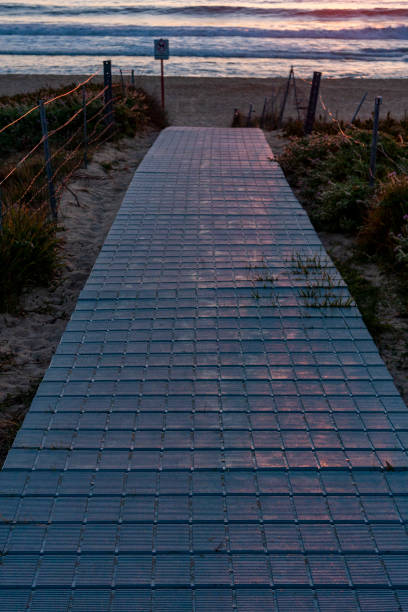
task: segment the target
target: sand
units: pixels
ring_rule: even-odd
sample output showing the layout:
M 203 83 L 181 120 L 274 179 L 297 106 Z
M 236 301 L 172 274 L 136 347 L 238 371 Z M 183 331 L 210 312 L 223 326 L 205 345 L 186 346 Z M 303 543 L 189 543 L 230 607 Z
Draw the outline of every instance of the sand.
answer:
M 115 216 L 134 171 L 157 136 L 158 132 L 150 129 L 133 139 L 126 138 L 117 145 L 105 144 L 94 156 L 87 170 L 80 170 L 76 172 L 61 200 L 59 212 L 59 222 L 63 228 L 62 236 L 64 243 L 63 253 L 64 265 L 62 273 L 51 288 L 39 288 L 25 295 L 21 301 L 21 312 L 17 315 L 0 313 L 0 404 L 6 400 L 9 404 L 12 397 L 16 397 L 7 410 L 15 414 L 23 409 L 26 398 L 21 396 L 38 384 L 47 368 L 72 311 L 74 310 L 78 295 L 84 285 Z M 0 416 L 0 439 L 2 425 Z
M 30 402 L 22 394 L 35 388 L 45 372 L 76 302 L 77 297 L 87 278 L 108 230 L 122 201 L 123 196 L 137 166 L 157 136 L 157 132 L 149 130 L 133 139 L 126 139 L 119 146 L 105 145 L 95 156 L 88 169 L 79 171 L 70 183 L 70 189 L 78 196 L 80 207 L 70 191 L 66 191 L 62 199 L 60 220 L 64 227 L 64 253 L 65 265 L 62 275 L 51 288 L 34 290 L 23 298 L 19 316 L 0 314 L 0 409 L 4 411 L 0 419 L 0 448 L 2 443 L 1 430 L 9 417 L 21 414 Z M 247 114 L 249 104 L 253 104 L 258 114 L 262 111 L 264 97 L 283 90 L 285 79 L 262 79 L 169 77 L 166 81 L 166 106 L 171 124 L 197 126 L 230 126 L 234 107 Z M 382 113 L 391 112 L 396 116 L 403 116 L 408 104 L 408 84 L 402 80 L 333 79 L 323 81 L 322 96 L 328 107 L 340 118 L 350 118 L 363 94 L 369 92 L 361 117 L 369 116 L 375 95 L 383 95 Z M 33 91 L 43 86 L 58 87 L 81 81 L 83 77 L 34 75 L 0 75 L 0 96 Z M 143 76 L 137 78 L 137 84 L 158 97 L 160 90 L 160 80 L 156 77 Z M 276 155 L 280 153 L 285 143 L 276 132 L 266 135 Z M 398 372 L 394 372 L 400 388 L 408 398 L 408 381 Z M 308 92 L 307 83 L 298 83 L 299 95 L 306 104 Z M 296 116 L 292 99 L 288 109 L 288 115 Z M 393 361 L 387 361 L 388 366 L 393 370 Z
M 165 81 L 166 105 L 170 122 L 174 125 L 205 126 L 228 126 L 231 122 L 234 108 L 238 108 L 244 115 L 248 113 L 249 105 L 253 104 L 257 115 L 261 114 L 265 97 L 277 96 L 280 101 L 287 80 L 283 78 L 264 79 L 248 78 L 167 77 Z M 368 94 L 360 114 L 361 118 L 369 117 L 372 112 L 375 96 L 382 96 L 383 100 L 381 111 L 383 117 L 390 111 L 395 117 L 403 117 L 408 110 L 408 82 L 402 79 L 323 79 L 321 87 L 322 99 L 328 110 L 340 119 L 350 120 L 364 94 Z M 0 96 L 32 91 L 44 86 L 57 87 L 84 80 L 85 76 L 43 75 L 0 75 Z M 136 83 L 159 98 L 160 94 L 160 78 L 153 76 L 136 76 Z M 308 83 L 298 79 L 297 84 L 300 104 L 304 107 L 307 105 L 310 87 Z M 293 100 L 293 92 L 290 92 L 287 116 L 296 116 Z M 323 116 L 329 116 L 319 101 L 317 112 Z

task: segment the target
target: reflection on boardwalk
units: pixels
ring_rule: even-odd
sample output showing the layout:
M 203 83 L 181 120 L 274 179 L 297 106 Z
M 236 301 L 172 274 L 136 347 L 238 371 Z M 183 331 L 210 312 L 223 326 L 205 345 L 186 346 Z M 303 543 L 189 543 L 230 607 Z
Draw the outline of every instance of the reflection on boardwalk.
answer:
M 168 611 L 279 612 L 391 612 L 408 609 L 408 539 L 404 524 L 408 515 L 407 412 L 350 297 L 305 214 L 292 193 L 259 130 L 171 128 L 163 132 L 139 168 L 28 415 L 1 473 L 0 534 L 4 555 L 0 570 L 0 610 L 10 612 Z

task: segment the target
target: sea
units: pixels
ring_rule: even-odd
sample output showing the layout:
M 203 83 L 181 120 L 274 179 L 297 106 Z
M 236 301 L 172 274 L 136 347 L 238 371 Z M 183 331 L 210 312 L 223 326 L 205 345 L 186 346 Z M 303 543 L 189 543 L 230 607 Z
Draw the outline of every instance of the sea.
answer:
M 137 74 L 158 74 L 161 64 L 153 59 L 153 40 L 159 38 L 169 38 L 170 58 L 165 65 L 166 74 L 184 76 L 241 77 L 269 77 L 286 75 L 292 64 L 299 76 L 308 77 L 317 69 L 326 77 L 406 78 L 408 74 L 408 0 L 216 0 L 11 0 L 0 4 L 0 73 L 89 74 L 101 66 L 102 60 L 111 59 L 115 67 L 127 71 L 134 69 Z

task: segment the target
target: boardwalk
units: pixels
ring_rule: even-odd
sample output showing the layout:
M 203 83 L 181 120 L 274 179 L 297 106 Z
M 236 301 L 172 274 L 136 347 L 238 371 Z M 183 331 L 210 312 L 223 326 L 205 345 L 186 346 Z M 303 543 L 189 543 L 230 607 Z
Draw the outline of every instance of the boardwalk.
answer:
M 1 474 L 0 535 L 4 555 L 0 568 L 0 610 L 6 612 L 310 612 L 390 612 L 408 610 L 408 537 L 404 522 L 408 517 L 408 462 L 404 446 L 408 440 L 408 413 L 358 313 L 302 208 L 296 201 L 259 130 L 188 128 L 170 128 L 163 132 L 139 168 Z

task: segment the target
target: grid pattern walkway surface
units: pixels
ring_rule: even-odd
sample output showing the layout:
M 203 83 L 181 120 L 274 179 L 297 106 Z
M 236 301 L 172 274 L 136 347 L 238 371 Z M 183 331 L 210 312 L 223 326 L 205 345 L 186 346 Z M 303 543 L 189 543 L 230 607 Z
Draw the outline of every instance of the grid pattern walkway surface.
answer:
M 137 171 L 55 355 L 0 474 L 0 534 L 3 556 L 0 566 L 0 610 L 10 612 L 214 612 L 392 612 L 408 610 L 408 472 L 407 467 L 408 413 L 350 296 L 272 155 L 261 131 L 253 129 L 171 128 L 163 131 Z

